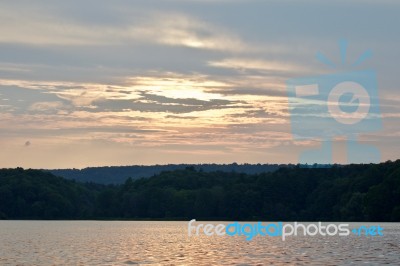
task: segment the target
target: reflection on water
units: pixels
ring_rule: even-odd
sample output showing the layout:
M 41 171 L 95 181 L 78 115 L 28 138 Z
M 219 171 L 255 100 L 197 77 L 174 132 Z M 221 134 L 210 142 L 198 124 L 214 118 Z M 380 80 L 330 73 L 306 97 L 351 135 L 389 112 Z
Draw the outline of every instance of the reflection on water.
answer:
M 324 237 L 320 236 L 308 237 L 292 237 L 283 242 L 279 237 L 265 237 L 257 236 L 251 241 L 245 241 L 243 237 L 215 236 L 210 237 L 206 236 L 187 237 L 187 222 L 131 222 L 109 221 L 0 221 L 0 265 L 233 265 L 254 265 L 313 264 L 322 265 L 352 264 L 357 265 L 362 263 L 373 264 L 385 264 L 400 265 L 400 224 L 379 223 L 384 227 L 384 237 L 358 237 L 354 236 L 340 237 Z M 351 229 L 360 224 L 351 224 Z

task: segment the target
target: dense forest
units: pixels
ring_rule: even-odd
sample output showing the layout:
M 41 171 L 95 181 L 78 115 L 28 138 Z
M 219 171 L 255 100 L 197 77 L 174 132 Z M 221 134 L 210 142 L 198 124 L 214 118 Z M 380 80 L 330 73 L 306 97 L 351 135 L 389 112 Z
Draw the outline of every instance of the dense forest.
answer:
M 180 169 L 184 169 L 187 167 L 193 167 L 197 170 L 201 170 L 205 172 L 221 171 L 226 172 L 230 172 L 232 171 L 249 174 L 255 174 L 274 171 L 282 167 L 290 167 L 294 165 L 263 164 L 241 164 L 233 163 L 231 164 L 179 164 L 157 165 L 108 166 L 109 167 L 90 167 L 82 169 L 62 169 L 44 170 L 58 176 L 82 182 L 92 182 L 102 184 L 123 184 L 127 178 L 138 179 L 138 178 L 149 177 L 164 171 L 171 171 Z
M 0 170 L 0 217 L 4 219 L 171 219 L 188 220 L 192 219 L 235 220 L 256 220 L 269 221 L 273 220 L 294 221 L 400 221 L 400 160 L 378 164 L 363 164 L 343 166 L 334 165 L 330 168 L 283 167 L 273 172 L 254 174 L 221 171 L 207 172 L 190 167 L 172 171 L 166 171 L 148 178 L 134 179 L 129 178 L 121 185 L 106 185 L 91 183 L 82 183 L 57 177 L 50 173 L 37 170 L 25 170 L 21 168 Z

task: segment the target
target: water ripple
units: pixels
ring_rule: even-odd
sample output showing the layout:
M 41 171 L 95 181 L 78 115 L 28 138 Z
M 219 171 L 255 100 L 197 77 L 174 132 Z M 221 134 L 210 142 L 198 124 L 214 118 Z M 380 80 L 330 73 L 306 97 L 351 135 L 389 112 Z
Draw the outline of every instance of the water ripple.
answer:
M 256 237 L 251 241 L 246 241 L 243 237 L 215 236 L 210 237 L 204 236 L 187 237 L 187 222 L 130 222 L 108 221 L 0 221 L 0 265 L 159 265 L 316 265 L 338 265 L 379 264 L 400 265 L 400 224 L 384 224 L 385 236 L 381 237 L 324 237 L 320 236 L 308 237 L 302 236 L 290 238 L 284 241 L 276 237 Z

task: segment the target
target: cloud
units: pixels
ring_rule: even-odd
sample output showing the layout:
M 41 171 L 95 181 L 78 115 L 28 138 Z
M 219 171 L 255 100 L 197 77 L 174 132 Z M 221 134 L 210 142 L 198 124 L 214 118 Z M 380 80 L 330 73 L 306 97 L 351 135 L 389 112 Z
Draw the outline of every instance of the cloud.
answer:
M 92 106 L 87 110 L 91 112 L 101 111 L 102 112 L 106 111 L 111 112 L 125 112 L 129 110 L 144 112 L 160 112 L 180 114 L 210 110 L 217 110 L 231 108 L 245 108 L 249 105 L 243 101 L 233 101 L 217 99 L 204 100 L 200 100 L 193 98 L 171 98 L 145 92 L 142 92 L 140 98 L 136 100 L 108 99 L 99 99 L 92 102 Z
M 305 65 L 296 65 L 292 63 L 287 63 L 276 61 L 269 61 L 257 59 L 247 58 L 228 58 L 218 61 L 212 61 L 208 62 L 208 65 L 215 67 L 230 68 L 240 70 L 255 70 L 278 73 L 281 72 L 299 72 L 305 70 Z
M 177 46 L 184 46 L 192 48 L 216 50 L 236 52 L 252 50 L 251 46 L 244 43 L 239 37 L 225 29 L 182 14 L 168 14 L 158 13 L 153 15 L 151 20 L 143 25 L 131 29 L 130 33 L 134 36 L 148 40 L 154 40 L 162 44 Z
M 32 12 L 20 6 L 18 9 L 13 12 L 3 7 L 0 12 L 1 16 L 0 30 L 2 33 L 0 36 L 0 42 L 5 43 L 18 43 L 36 45 L 86 45 L 99 43 L 104 35 L 97 26 L 92 28 L 86 26 L 77 24 L 69 21 L 64 18 L 58 18 L 46 13 L 36 13 Z
M 31 71 L 27 68 L 23 66 L 21 66 L 17 64 L 0 63 L 0 72 L 6 73 L 11 72 L 15 72 L 20 74 L 22 72 L 29 72 Z
M 193 120 L 199 118 L 195 116 L 179 115 L 168 115 L 164 117 L 167 119 L 178 119 L 178 120 L 182 119 L 186 119 Z
M 28 110 L 34 112 L 58 112 L 66 109 L 67 107 L 63 102 L 59 101 L 55 101 L 51 102 L 36 102 L 31 105 Z
M 126 17 L 124 22 L 104 24 L 85 23 L 75 20 L 68 16 L 58 16 L 48 12 L 52 9 L 45 9 L 41 11 L 31 12 L 28 7 L 21 6 L 17 8 L 8 6 L 9 7 L 0 9 L 0 43 L 14 43 L 34 45 L 83 46 L 94 46 L 135 44 L 139 42 L 152 43 L 163 45 L 189 47 L 191 48 L 238 52 L 252 50 L 252 46 L 246 44 L 237 35 L 222 27 L 208 23 L 189 15 L 175 12 L 157 12 L 140 9 L 132 13 L 127 13 L 110 8 L 110 13 Z
M 261 88 L 241 87 L 232 87 L 234 88 L 218 89 L 210 89 L 205 91 L 212 93 L 217 93 L 225 95 L 243 95 L 264 96 L 283 97 L 287 97 L 287 93 L 286 90 L 272 89 L 259 87 Z

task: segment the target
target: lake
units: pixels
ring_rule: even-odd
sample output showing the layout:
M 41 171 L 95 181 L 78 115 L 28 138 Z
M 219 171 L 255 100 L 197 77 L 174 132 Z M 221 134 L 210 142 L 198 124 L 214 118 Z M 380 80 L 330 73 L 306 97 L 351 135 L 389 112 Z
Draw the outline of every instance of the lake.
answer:
M 139 221 L 0 221 L 0 265 L 286 265 L 290 264 L 299 265 L 336 265 L 383 264 L 400 265 L 400 223 L 376 223 L 384 227 L 384 236 L 331 236 L 325 237 L 321 236 L 307 237 L 303 236 L 291 237 L 284 241 L 278 237 L 268 237 L 256 236 L 252 241 L 247 241 L 241 236 L 188 236 L 188 222 L 169 222 L 159 221 L 155 222 Z M 362 223 L 350 223 L 350 228 L 358 226 Z

